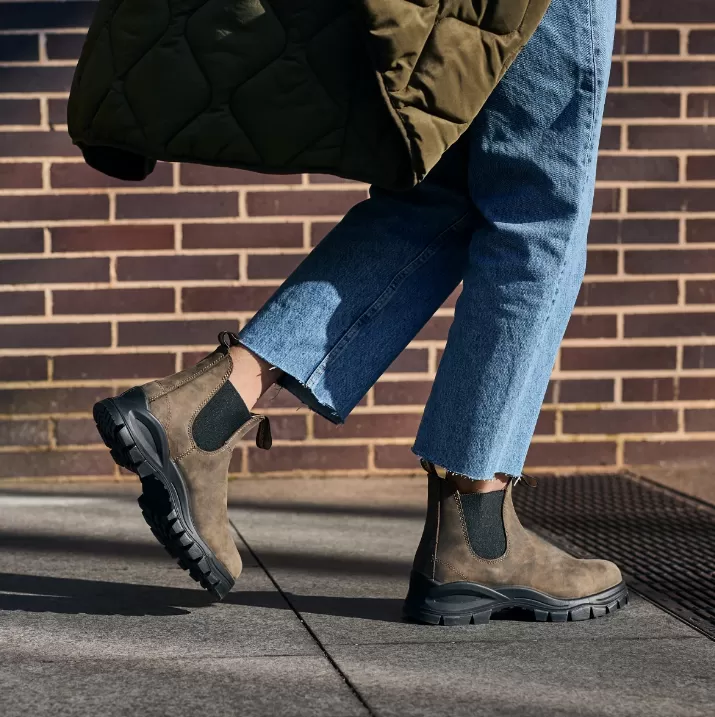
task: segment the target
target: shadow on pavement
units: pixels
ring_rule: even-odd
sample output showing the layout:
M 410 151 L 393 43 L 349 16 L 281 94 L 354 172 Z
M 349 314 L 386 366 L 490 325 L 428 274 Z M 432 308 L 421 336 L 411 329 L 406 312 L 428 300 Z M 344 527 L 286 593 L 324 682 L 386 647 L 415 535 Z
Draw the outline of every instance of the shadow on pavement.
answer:
M 209 594 L 201 590 L 79 579 L 0 573 L 0 610 L 40 613 L 134 616 L 176 616 L 190 614 L 191 610 L 208 607 L 215 601 Z M 286 610 L 294 609 L 303 614 L 307 613 L 330 616 L 389 622 L 401 622 L 402 598 L 323 596 L 285 593 L 285 598 L 278 591 L 247 591 L 235 590 L 224 599 L 223 604 Z M 492 619 L 533 620 L 531 613 L 514 610 L 494 615 Z
M 69 536 L 35 533 L 13 533 L 0 531 L 0 550 L 72 555 L 81 555 L 166 562 L 172 560 L 158 544 L 150 542 Z M 284 550 L 260 549 L 259 558 L 270 568 L 281 568 L 321 574 L 340 574 L 373 576 L 408 577 L 412 561 L 388 558 L 353 556 Z M 242 551 L 244 558 L 248 557 L 244 547 Z
M 168 616 L 190 614 L 188 608 L 197 608 L 209 606 L 214 600 L 205 591 L 155 586 L 53 577 L 0 573 L 0 610 L 19 611 L 41 613 L 108 615 L 141 616 Z
M 301 614 L 306 613 L 389 622 L 402 622 L 401 609 L 403 600 L 395 598 L 363 597 L 341 597 L 310 595 L 299 595 L 291 593 L 285 593 L 286 598 L 295 609 Z M 231 593 L 226 599 L 227 602 L 248 606 L 263 607 L 278 607 L 271 603 L 273 593 L 261 591 L 252 591 L 242 592 Z M 283 601 L 283 610 L 291 607 Z
M 306 613 L 389 622 L 403 622 L 401 611 L 403 602 L 403 598 L 355 597 L 338 597 L 285 593 L 286 598 L 301 615 Z M 271 593 L 257 591 L 255 592 L 238 592 L 228 596 L 227 601 L 237 604 L 264 607 L 277 607 L 268 604 Z M 533 611 L 515 608 L 492 614 L 492 620 L 501 620 L 534 622 Z M 288 608 L 285 602 L 282 607 Z M 408 588 L 405 583 L 405 593 Z
M 123 558 L 134 558 L 154 561 L 167 559 L 167 554 L 158 544 L 152 541 L 143 541 L 121 540 L 57 534 L 0 531 L 0 548 L 9 551 L 24 551 L 45 553 L 88 554 L 99 556 Z
M 188 615 L 192 610 L 210 606 L 215 601 L 209 594 L 197 589 L 187 589 L 90 580 L 0 573 L 0 610 L 40 613 L 136 616 L 169 616 Z M 345 617 L 378 620 L 393 622 L 401 620 L 400 611 L 402 600 L 385 598 L 354 598 L 294 595 L 288 594 L 288 598 L 298 611 Z M 222 604 L 288 610 L 292 608 L 277 591 L 238 591 L 228 594 Z

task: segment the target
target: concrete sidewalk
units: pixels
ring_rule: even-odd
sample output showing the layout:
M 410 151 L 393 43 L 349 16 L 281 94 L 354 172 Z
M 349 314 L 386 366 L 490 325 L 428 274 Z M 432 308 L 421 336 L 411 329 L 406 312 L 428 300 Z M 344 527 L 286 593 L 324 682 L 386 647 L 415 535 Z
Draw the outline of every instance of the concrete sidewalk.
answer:
M 311 481 L 296 479 L 231 483 L 231 513 L 246 568 L 237 586 L 222 603 L 216 603 L 170 560 L 151 536 L 135 502 L 139 484 L 39 486 L 0 490 L 0 712 L 4 717 L 80 715 L 169 715 L 240 714 L 244 716 L 463 716 L 711 716 L 715 705 L 715 643 L 635 595 L 628 608 L 603 619 L 563 624 L 494 619 L 489 625 L 444 628 L 403 623 L 399 616 L 411 560 L 421 529 L 424 482 L 412 479 Z

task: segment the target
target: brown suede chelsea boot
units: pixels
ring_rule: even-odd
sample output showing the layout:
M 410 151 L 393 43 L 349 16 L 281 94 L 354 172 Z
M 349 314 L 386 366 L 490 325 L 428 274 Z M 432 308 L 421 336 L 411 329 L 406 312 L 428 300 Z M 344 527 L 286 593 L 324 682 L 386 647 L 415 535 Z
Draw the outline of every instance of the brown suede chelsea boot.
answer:
M 428 504 L 425 528 L 415 557 L 403 613 L 406 618 L 429 624 L 450 625 L 486 623 L 494 612 L 515 607 L 530 610 L 538 621 L 564 622 L 602 616 L 624 606 L 628 600 L 627 589 L 617 566 L 609 561 L 578 559 L 553 546 L 522 526 L 515 512 L 512 500 L 513 478 L 505 490 L 478 494 L 461 494 L 448 471 L 442 479 L 433 463 L 423 460 L 422 464 L 428 474 Z
M 268 417 L 251 413 L 229 380 L 233 363 L 228 349 L 238 339 L 227 331 L 219 335 L 220 347 L 195 366 L 163 379 L 130 389 L 119 396 L 102 400 L 94 406 L 94 417 L 100 434 L 117 464 L 136 473 L 142 481 L 143 493 L 139 500 L 144 517 L 156 538 L 193 578 L 220 599 L 228 593 L 242 569 L 241 559 L 233 539 L 227 512 L 227 476 L 233 448 L 248 431 L 258 424 L 256 445 L 267 450 L 272 444 Z

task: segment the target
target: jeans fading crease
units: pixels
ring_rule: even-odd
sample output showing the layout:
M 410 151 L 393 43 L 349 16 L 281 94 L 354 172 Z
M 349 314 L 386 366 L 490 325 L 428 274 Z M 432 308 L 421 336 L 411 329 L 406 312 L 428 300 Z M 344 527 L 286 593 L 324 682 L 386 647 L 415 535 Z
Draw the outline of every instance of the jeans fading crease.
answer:
M 384 371 L 419 332 L 458 285 L 463 283 L 444 351 L 412 449 L 414 453 L 452 471 L 476 479 L 490 479 L 497 473 L 520 475 L 560 343 L 584 276 L 587 233 L 593 198 L 598 140 L 610 68 L 617 0 L 553 0 L 538 29 L 503 78 L 468 131 L 445 155 L 420 185 L 402 194 L 371 187 L 369 198 L 352 208 L 340 223 L 318 244 L 239 334 L 244 346 L 285 372 L 279 383 L 312 409 L 334 423 L 342 423 Z

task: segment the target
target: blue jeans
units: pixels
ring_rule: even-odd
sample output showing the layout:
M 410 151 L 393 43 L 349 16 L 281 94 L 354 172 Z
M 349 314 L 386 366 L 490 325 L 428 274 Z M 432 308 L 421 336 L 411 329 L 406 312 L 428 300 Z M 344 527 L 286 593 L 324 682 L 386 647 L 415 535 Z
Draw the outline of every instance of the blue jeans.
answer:
M 239 334 L 243 345 L 285 373 L 279 383 L 312 409 L 334 423 L 340 423 L 460 283 L 464 282 L 441 361 L 412 450 L 415 454 L 449 470 L 474 479 L 492 479 L 497 472 L 520 476 L 559 346 L 585 271 L 586 239 L 593 198 L 598 141 L 609 74 L 616 14 L 616 0 L 553 0 L 544 18 L 465 135 L 449 150 L 419 187 L 400 193 L 371 188 L 369 199 L 355 206 L 299 266 Z

